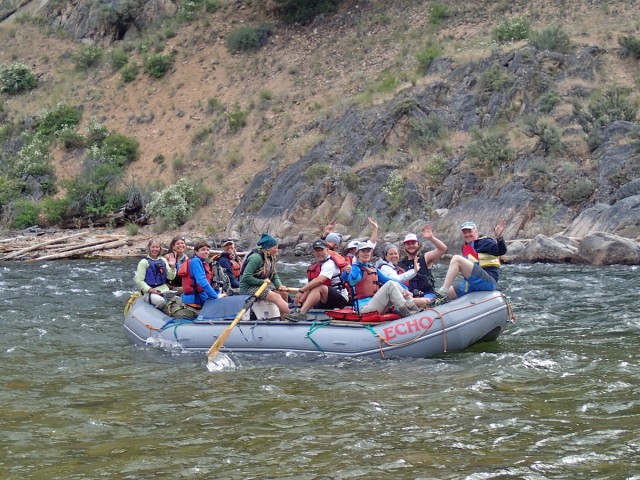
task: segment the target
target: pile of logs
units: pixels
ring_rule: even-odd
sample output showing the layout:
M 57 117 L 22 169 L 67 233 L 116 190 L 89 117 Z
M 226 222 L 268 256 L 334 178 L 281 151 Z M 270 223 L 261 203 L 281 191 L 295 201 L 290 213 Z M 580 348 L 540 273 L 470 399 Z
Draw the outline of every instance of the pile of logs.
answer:
M 33 261 L 78 258 L 96 258 L 103 251 L 131 245 L 132 241 L 123 235 L 95 234 L 84 231 L 77 233 L 43 241 L 37 237 L 21 236 L 0 240 L 0 261 Z

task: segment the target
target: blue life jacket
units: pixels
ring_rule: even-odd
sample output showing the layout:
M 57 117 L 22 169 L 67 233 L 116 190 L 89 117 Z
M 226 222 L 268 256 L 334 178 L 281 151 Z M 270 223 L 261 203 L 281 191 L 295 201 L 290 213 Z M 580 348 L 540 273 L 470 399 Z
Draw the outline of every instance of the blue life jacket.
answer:
M 147 268 L 144 281 L 148 285 L 152 288 L 155 288 L 161 285 L 166 284 L 167 280 L 167 271 L 166 265 L 163 259 L 159 258 L 156 260 L 147 257 L 146 261 L 150 264 Z

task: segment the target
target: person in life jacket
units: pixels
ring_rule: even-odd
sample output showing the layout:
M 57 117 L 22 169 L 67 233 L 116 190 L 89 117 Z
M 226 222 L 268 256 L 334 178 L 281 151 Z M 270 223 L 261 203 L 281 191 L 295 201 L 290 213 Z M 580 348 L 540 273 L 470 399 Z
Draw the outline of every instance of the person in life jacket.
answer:
M 432 272 L 433 265 L 437 261 L 447 252 L 447 246 L 443 242 L 434 236 L 432 226 L 427 223 L 422 230 L 422 236 L 434 245 L 435 249 L 423 252 L 422 247 L 416 235 L 411 233 L 406 236 L 403 243 L 404 249 L 407 255 L 397 264 L 406 271 L 413 269 L 416 271 L 416 275 L 409 280 L 408 286 L 414 297 L 415 298 L 425 298 L 427 304 L 432 302 L 436 299 L 435 284 Z M 422 306 L 423 300 L 419 300 L 418 305 Z
M 220 255 L 218 259 L 219 264 L 225 271 L 229 279 L 231 288 L 236 289 L 240 287 L 239 283 L 241 267 L 241 261 L 239 256 L 237 255 L 234 240 L 229 238 L 222 241 L 222 247 L 223 251 Z
M 462 255 L 453 255 L 443 284 L 437 292 L 438 297 L 435 302 L 436 306 L 474 291 L 491 291 L 496 290 L 499 277 L 500 262 L 499 257 L 507 253 L 507 247 L 502 235 L 506 226 L 504 219 L 500 219 L 494 229 L 495 239 L 479 235 L 476 224 L 470 221 L 464 222 L 461 226 L 462 235 L 464 240 Z M 454 286 L 453 284 L 458 274 L 462 275 L 464 279 Z
M 263 233 L 257 244 L 258 248 L 251 251 L 245 258 L 241 268 L 240 282 L 240 294 L 254 295 L 263 283 L 264 279 L 269 279 L 270 283 L 258 298 L 276 304 L 280 312 L 282 321 L 286 314 L 290 313 L 290 309 L 288 305 L 288 297 L 287 288 L 283 286 L 276 270 L 276 257 L 279 249 L 277 240 L 270 235 Z
M 408 287 L 411 279 L 415 277 L 421 267 L 417 259 L 412 267 L 405 271 L 398 263 L 400 259 L 399 248 L 394 244 L 386 244 L 382 251 L 382 257 L 376 263 L 376 267 L 386 276 L 392 280 L 400 283 Z M 414 302 L 417 307 L 423 309 L 427 307 L 430 303 L 428 299 L 424 297 L 414 297 Z
M 201 308 L 207 300 L 212 299 L 221 298 L 226 295 L 220 292 L 212 287 L 211 282 L 213 274 L 208 260 L 210 249 L 208 243 L 202 241 L 194 244 L 194 257 L 185 261 L 182 265 L 178 273 L 182 280 L 182 284 L 183 292 L 181 297 L 184 304 L 188 305 L 195 308 Z
M 344 252 L 344 257 L 348 262 L 352 264 L 354 260 L 355 256 L 356 249 L 360 242 L 356 240 L 354 240 L 349 242 Z
M 160 309 L 167 303 L 162 293 L 169 292 L 170 289 L 166 282 L 176 277 L 175 261 L 173 260 L 160 257 L 162 247 L 159 239 L 153 238 L 148 242 L 147 251 L 147 256 L 139 261 L 134 278 L 137 287 L 144 295 L 145 300 Z
M 392 306 L 403 317 L 417 313 L 421 310 L 415 304 L 410 291 L 402 284 L 392 280 L 387 277 L 371 263 L 374 245 L 368 241 L 359 243 L 356 252 L 356 259 L 352 265 L 347 264 L 341 276 L 344 281 L 349 283 L 354 291 L 354 307 L 359 314 L 372 312 L 385 313 L 389 312 Z
M 287 314 L 286 318 L 291 321 L 307 320 L 307 313 L 309 309 L 314 308 L 328 309 L 343 308 L 348 304 L 349 296 L 348 292 L 340 277 L 342 270 L 348 263 L 344 258 L 341 262 L 330 255 L 328 249 L 327 244 L 324 240 L 320 239 L 313 242 L 312 247 L 316 262 L 311 265 L 307 271 L 308 283 L 298 290 L 294 298 L 294 303 L 301 305 L 300 311 Z
M 188 257 L 185 252 L 186 248 L 186 242 L 184 237 L 180 236 L 176 236 L 171 241 L 169 245 L 168 251 L 164 256 L 167 260 L 175 262 L 176 271 L 179 271 L 180 267 L 184 261 L 188 259 Z M 181 288 L 181 282 L 180 278 L 178 275 L 173 279 L 168 280 L 167 284 L 172 289 L 177 289 Z

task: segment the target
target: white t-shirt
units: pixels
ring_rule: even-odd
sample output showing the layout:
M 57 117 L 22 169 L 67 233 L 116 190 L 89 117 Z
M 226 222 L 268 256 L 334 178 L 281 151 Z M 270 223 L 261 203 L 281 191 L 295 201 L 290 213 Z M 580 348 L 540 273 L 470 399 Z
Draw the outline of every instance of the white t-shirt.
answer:
M 339 291 L 339 292 L 344 298 L 348 300 L 348 293 L 346 289 L 339 278 L 341 271 L 330 256 L 329 259 L 322 264 L 319 275 L 327 278 L 332 281 L 332 287 Z

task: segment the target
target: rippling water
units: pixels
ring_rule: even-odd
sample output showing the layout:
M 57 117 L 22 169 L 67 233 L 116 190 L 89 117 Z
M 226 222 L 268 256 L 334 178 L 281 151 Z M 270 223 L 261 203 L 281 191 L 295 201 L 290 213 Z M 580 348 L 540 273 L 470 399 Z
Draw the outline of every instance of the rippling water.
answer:
M 205 356 L 131 346 L 124 338 L 122 308 L 132 286 L 135 261 L 76 261 L 75 262 L 0 264 L 2 383 L 0 391 L 0 479 L 69 479 L 119 478 L 330 479 L 381 478 L 405 479 L 568 478 L 640 479 L 640 301 L 637 284 L 639 267 L 508 266 L 503 269 L 502 289 L 512 302 L 518 320 L 496 342 L 478 345 L 463 353 L 429 359 L 385 361 L 284 355 L 232 357 L 235 367 L 213 373 L 207 372 Z M 287 263 L 285 276 L 293 287 L 304 272 L 302 264 Z M 443 279 L 444 266 L 435 275 Z

